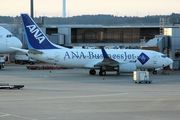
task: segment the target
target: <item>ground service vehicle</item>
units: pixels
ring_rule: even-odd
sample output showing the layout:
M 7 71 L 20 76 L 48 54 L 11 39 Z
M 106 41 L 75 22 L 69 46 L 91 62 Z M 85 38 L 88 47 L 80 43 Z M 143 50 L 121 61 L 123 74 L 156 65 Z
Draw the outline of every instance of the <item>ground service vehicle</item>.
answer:
M 5 64 L 5 57 L 4 56 L 0 56 L 0 69 L 4 68 Z
M 24 53 L 22 52 L 16 52 L 15 57 L 15 63 L 18 64 L 23 64 L 28 63 L 32 65 L 33 64 L 37 61 L 36 60 L 29 57 Z

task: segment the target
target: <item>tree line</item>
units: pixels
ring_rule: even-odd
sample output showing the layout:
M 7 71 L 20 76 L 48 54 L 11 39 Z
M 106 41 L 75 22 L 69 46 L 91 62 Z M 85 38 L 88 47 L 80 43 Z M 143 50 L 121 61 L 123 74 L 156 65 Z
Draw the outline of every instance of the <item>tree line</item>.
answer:
M 172 13 L 171 15 L 157 15 L 149 16 L 149 15 L 144 17 L 132 16 L 122 16 L 106 15 L 98 14 L 100 15 L 85 15 L 69 17 L 65 18 L 59 17 L 49 17 L 43 16 L 43 23 L 48 24 L 92 24 L 109 25 L 116 25 L 141 24 L 159 24 L 160 22 L 160 18 L 164 18 L 167 25 L 168 24 L 179 24 L 180 22 L 180 14 L 176 13 Z M 19 22 L 20 23 L 21 21 L 20 16 L 13 17 L 9 16 L 0 16 L 0 23 L 4 23 L 11 24 Z M 42 17 L 36 17 L 34 18 L 37 23 L 41 23 L 42 21 Z

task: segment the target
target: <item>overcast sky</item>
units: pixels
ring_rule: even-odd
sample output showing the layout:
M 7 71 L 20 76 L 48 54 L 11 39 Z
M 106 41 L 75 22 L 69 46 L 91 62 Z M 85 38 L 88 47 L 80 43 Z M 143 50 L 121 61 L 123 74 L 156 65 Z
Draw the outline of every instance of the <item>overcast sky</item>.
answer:
M 72 17 L 70 16 L 85 15 L 108 14 L 119 16 L 138 16 L 140 17 L 150 15 L 169 15 L 172 13 L 180 13 L 180 0 L 66 0 L 66 16 Z M 37 18 L 37 16 L 62 17 L 62 0 L 34 0 L 34 14 Z M 16 16 L 21 14 L 19 13 L 29 13 L 30 15 L 30 0 L 0 0 L 0 15 L 3 16 Z

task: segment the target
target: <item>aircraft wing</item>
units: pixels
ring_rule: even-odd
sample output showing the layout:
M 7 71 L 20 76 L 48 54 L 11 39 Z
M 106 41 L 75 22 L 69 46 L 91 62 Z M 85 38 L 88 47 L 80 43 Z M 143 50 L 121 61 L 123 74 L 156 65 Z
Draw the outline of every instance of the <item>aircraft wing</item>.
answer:
M 119 65 L 119 62 L 109 57 L 107 53 L 103 47 L 102 46 L 100 47 L 104 58 L 101 62 L 95 64 L 94 66 L 114 66 Z
M 109 57 L 104 48 L 101 46 L 101 49 L 104 59 L 100 62 L 93 61 L 88 63 L 83 67 L 88 68 L 98 68 L 102 66 L 104 67 L 115 66 L 119 65 L 120 63 L 117 61 Z

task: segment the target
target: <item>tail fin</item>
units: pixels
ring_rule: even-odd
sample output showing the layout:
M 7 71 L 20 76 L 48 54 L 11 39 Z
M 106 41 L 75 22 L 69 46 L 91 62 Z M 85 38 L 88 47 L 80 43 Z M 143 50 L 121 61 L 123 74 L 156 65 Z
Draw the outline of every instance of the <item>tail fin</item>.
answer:
M 21 14 L 22 24 L 23 22 L 23 27 L 25 31 L 25 34 L 29 50 L 30 49 L 57 49 L 66 48 L 64 47 L 63 47 L 56 45 L 51 42 L 50 41 L 44 34 L 41 30 L 28 14 Z

